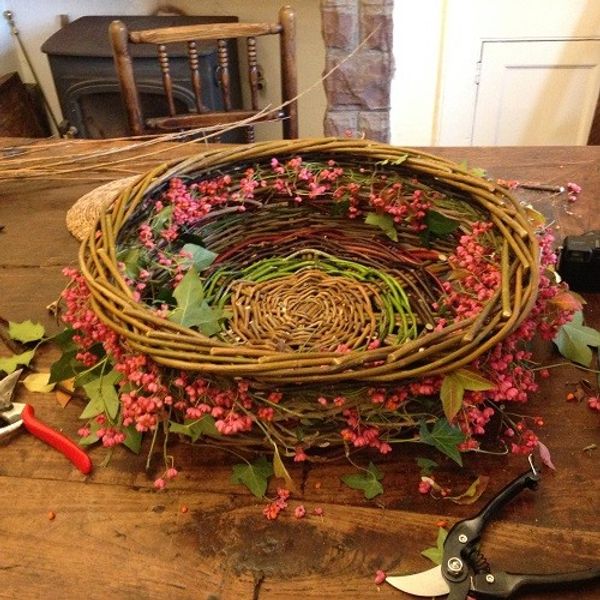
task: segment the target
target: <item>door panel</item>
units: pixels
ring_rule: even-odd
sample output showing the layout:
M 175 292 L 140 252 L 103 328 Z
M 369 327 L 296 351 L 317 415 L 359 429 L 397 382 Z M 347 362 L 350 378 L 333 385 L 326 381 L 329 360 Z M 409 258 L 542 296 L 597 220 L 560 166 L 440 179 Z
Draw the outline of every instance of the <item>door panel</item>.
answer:
M 586 143 L 600 88 L 600 40 L 530 40 L 524 41 L 483 41 L 479 83 L 473 125 L 472 144 L 477 145 L 574 145 Z

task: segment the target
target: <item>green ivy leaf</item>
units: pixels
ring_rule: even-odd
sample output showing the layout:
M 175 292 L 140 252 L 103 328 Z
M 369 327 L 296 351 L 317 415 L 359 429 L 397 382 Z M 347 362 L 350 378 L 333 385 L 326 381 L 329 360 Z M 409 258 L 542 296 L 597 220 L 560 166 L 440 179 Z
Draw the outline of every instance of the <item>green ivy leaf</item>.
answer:
M 474 391 L 483 391 L 492 389 L 495 387 L 493 383 L 485 378 L 477 372 L 462 368 L 460 368 L 453 372 L 453 373 L 461 384 L 465 390 Z
M 153 217 L 152 222 L 152 228 L 154 232 L 158 232 L 162 230 L 165 226 L 171 220 L 173 209 L 171 204 L 163 209 Z
M 63 352 L 79 349 L 73 340 L 73 338 L 76 332 L 73 328 L 67 327 L 62 331 L 51 337 L 50 340 L 59 346 Z
M 187 327 L 196 327 L 205 335 L 210 336 L 221 331 L 220 320 L 226 317 L 226 313 L 221 309 L 212 309 L 203 298 L 204 293 L 202 281 L 193 266 L 186 274 L 174 291 L 173 295 L 177 303 L 176 307 L 169 315 L 168 319 Z
M 115 383 L 121 378 L 121 374 L 113 370 L 83 385 L 83 388 L 90 399 L 79 419 L 90 419 L 100 414 L 107 414 L 110 418 L 115 421 L 120 407 L 118 394 L 115 388 Z
M 579 311 L 574 313 L 572 321 L 563 325 L 558 331 L 554 341 L 560 353 L 565 357 L 573 361 L 586 367 L 590 365 L 593 355 L 589 346 L 600 347 L 600 332 L 590 327 L 583 325 L 583 313 Z
M 182 247 L 181 251 L 191 255 L 191 258 L 186 257 L 181 261 L 181 265 L 187 268 L 193 266 L 197 272 L 201 272 L 204 269 L 212 264 L 216 258 L 217 254 L 201 246 L 191 243 L 187 243 Z
M 97 432 L 101 426 L 98 422 L 92 421 L 89 426 L 90 428 L 90 432 L 87 436 L 83 437 L 78 441 L 81 446 L 89 446 L 99 441 L 100 439 L 97 434 Z
M 421 421 L 419 434 L 421 442 L 431 445 L 453 460 L 462 467 L 462 459 L 457 446 L 465 440 L 464 434 L 457 428 L 451 426 L 446 419 L 438 419 L 434 424 L 432 430 L 429 429 L 425 421 Z
M 448 421 L 452 421 L 462 407 L 465 388 L 463 386 L 460 380 L 455 373 L 450 373 L 443 377 L 440 393 L 440 397 L 444 413 Z
M 232 483 L 245 485 L 256 497 L 263 498 L 266 492 L 268 480 L 273 474 L 273 465 L 263 456 L 251 463 L 243 463 L 234 465 L 231 480 Z
M 456 230 L 460 225 L 459 221 L 451 219 L 440 213 L 434 210 L 429 210 L 426 215 L 424 221 L 428 231 L 432 234 L 440 236 L 449 234 Z
M 8 332 L 11 339 L 24 343 L 37 341 L 43 338 L 45 334 L 45 327 L 40 323 L 35 323 L 30 320 L 28 320 L 21 322 L 9 322 Z
M 372 462 L 370 462 L 368 468 L 362 473 L 346 475 L 341 477 L 342 481 L 352 489 L 362 490 L 366 499 L 371 499 L 385 492 L 380 481 L 383 477 L 383 475 Z
M 74 377 L 83 367 L 75 358 L 78 351 L 75 349 L 73 350 L 65 351 L 58 360 L 51 365 L 50 372 L 49 383 L 56 383 Z
M 438 463 L 430 459 L 422 457 L 418 457 L 416 460 L 417 464 L 421 471 L 421 475 L 427 476 L 431 474 L 433 470 L 439 466 Z
M 139 454 L 141 447 L 142 437 L 142 433 L 136 430 L 135 425 L 131 425 L 123 429 L 123 433 L 125 434 L 125 439 L 123 443 L 127 448 L 136 454 Z
M 16 370 L 18 366 L 28 366 L 35 354 L 35 350 L 31 350 L 22 353 L 13 355 L 14 356 L 0 358 L 0 372 L 4 372 L 7 374 L 11 374 Z
M 441 564 L 443 556 L 444 544 L 447 537 L 448 533 L 444 528 L 438 528 L 438 533 L 435 547 L 431 547 L 426 549 L 421 552 L 421 554 L 436 564 Z
M 138 247 L 123 249 L 117 254 L 117 260 L 121 262 L 125 265 L 125 273 L 129 278 L 134 279 L 138 277 L 140 269 L 140 263 L 141 249 Z
M 169 422 L 169 432 L 178 433 L 190 437 L 193 442 L 197 441 L 201 436 L 206 435 L 213 437 L 219 437 L 220 435 L 215 425 L 215 421 L 212 416 L 207 414 L 196 420 L 187 420 L 182 424 L 172 421 Z
M 386 213 L 379 213 L 371 212 L 366 214 L 365 223 L 379 227 L 388 237 L 394 241 L 398 241 L 398 235 L 393 218 L 392 216 Z

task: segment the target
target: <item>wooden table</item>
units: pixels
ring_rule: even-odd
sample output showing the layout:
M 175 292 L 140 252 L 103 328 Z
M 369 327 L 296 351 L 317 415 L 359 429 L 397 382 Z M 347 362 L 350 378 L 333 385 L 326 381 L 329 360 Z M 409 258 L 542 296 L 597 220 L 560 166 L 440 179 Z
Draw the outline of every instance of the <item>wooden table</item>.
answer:
M 373 581 L 375 571 L 411 572 L 432 566 L 419 552 L 434 543 L 439 518 L 454 520 L 474 513 L 513 477 L 526 469 L 526 459 L 516 456 L 467 455 L 462 475 L 444 459 L 438 476 L 459 486 L 480 474 L 492 476 L 489 488 L 473 506 L 461 506 L 417 494 L 419 471 L 415 457 L 437 457 L 425 447 L 403 449 L 383 464 L 385 494 L 370 502 L 340 482 L 340 476 L 355 471 L 346 462 L 290 468 L 299 486 L 288 509 L 273 523 L 262 517 L 263 504 L 230 479 L 232 459 L 225 454 L 180 444 L 173 449 L 182 473 L 166 491 L 153 491 L 153 474 L 144 472 L 144 459 L 118 447 L 105 467 L 106 449 L 91 449 L 95 471 L 85 478 L 60 455 L 23 431 L 0 443 L 0 598 L 227 599 L 409 599 L 385 584 L 378 588 Z M 582 404 L 565 403 L 565 396 L 583 376 L 595 377 L 568 367 L 557 370 L 523 410 L 526 415 L 543 414 L 546 422 L 540 436 L 551 451 L 557 472 L 545 472 L 540 491 L 520 496 L 489 529 L 484 548 L 494 566 L 514 571 L 549 572 L 598 566 L 600 554 L 600 450 L 583 450 L 600 442 L 600 419 Z M 63 265 L 76 263 L 77 244 L 64 229 L 65 210 L 79 197 L 103 181 L 127 174 L 121 164 L 118 171 L 83 171 L 72 180 L 24 179 L 0 184 L 0 316 L 15 321 L 29 318 L 44 322 L 50 331 L 57 330 L 44 308 L 58 296 L 64 282 L 60 272 Z M 578 202 L 570 206 L 563 196 L 527 191 L 526 196 L 560 225 L 559 233 L 579 233 L 600 226 L 597 194 L 600 187 L 600 147 L 569 148 L 436 148 L 433 152 L 489 170 L 494 177 L 558 184 L 574 181 L 584 188 Z M 20 387 L 18 398 L 32 403 L 41 418 L 75 439 L 82 404 L 74 400 L 62 410 L 51 394 L 30 394 Z M 111 142 L 78 141 L 66 147 L 44 143 L 37 156 L 66 155 L 73 149 L 89 151 Z M 586 600 L 600 597 L 600 587 L 590 585 L 577 592 L 523 595 L 529 599 L 554 598 Z M 587 320 L 600 326 L 600 297 L 588 295 Z M 301 502 L 310 512 L 320 506 L 324 515 L 295 520 L 292 508 Z M 159 154 L 124 167 L 140 171 L 162 159 Z M 190 146 L 168 146 L 162 158 L 192 153 Z M 57 355 L 41 350 L 36 366 L 44 369 Z M 550 346 L 543 346 L 540 358 L 554 360 Z

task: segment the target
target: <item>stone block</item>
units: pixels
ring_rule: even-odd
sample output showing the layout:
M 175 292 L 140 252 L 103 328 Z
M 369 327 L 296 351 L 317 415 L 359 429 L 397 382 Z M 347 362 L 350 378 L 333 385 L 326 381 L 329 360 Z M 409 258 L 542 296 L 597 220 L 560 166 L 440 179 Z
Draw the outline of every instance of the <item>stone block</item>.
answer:
M 366 39 L 366 47 L 386 52 L 391 52 L 393 44 L 393 0 L 362 0 L 359 13 L 359 37 L 361 41 Z
M 324 0 L 321 4 L 321 13 L 322 33 L 326 48 L 336 48 L 351 51 L 358 45 L 359 35 L 359 29 L 358 6 L 357 0 Z
M 328 52 L 326 62 L 326 73 L 337 64 L 341 65 L 324 82 L 329 105 L 333 107 L 357 107 L 363 109 L 378 110 L 388 108 L 390 101 L 390 82 L 393 70 L 392 60 L 390 54 L 373 51 L 360 51 L 348 58 L 338 52 Z
M 363 111 L 358 114 L 358 132 L 364 135 L 365 138 L 386 143 L 390 141 L 390 130 L 389 111 L 384 110 L 380 111 Z
M 342 137 L 348 137 L 346 136 L 356 137 L 358 129 L 358 112 L 350 110 L 351 111 L 328 111 L 324 120 L 324 130 L 325 136 Z

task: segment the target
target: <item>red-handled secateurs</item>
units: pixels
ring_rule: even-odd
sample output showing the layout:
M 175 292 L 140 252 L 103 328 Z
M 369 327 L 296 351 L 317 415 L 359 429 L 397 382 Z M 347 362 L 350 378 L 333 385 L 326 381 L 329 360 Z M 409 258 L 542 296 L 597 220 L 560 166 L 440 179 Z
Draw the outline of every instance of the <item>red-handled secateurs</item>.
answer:
M 33 435 L 51 446 L 60 452 L 67 458 L 84 474 L 89 474 L 92 469 L 92 463 L 88 455 L 70 439 L 36 419 L 33 406 L 22 403 L 12 402 L 12 397 L 18 380 L 22 371 L 18 370 L 0 380 L 0 438 L 17 429 L 22 425 Z

